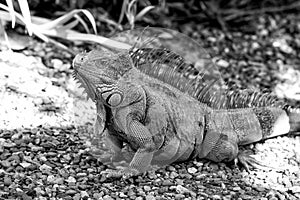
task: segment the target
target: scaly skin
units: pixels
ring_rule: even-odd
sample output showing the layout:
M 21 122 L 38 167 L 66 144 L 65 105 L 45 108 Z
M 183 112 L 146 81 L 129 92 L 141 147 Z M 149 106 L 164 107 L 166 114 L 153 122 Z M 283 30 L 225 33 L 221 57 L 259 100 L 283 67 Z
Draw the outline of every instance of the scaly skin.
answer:
M 280 108 L 269 107 L 232 109 L 212 109 L 205 104 L 175 88 L 159 80 L 142 73 L 134 67 L 128 52 L 124 51 L 119 53 L 103 50 L 95 50 L 90 52 L 77 55 L 73 62 L 75 76 L 83 85 L 88 95 L 97 105 L 97 111 L 96 134 L 106 135 L 110 142 L 115 155 L 121 155 L 125 143 L 134 151 L 129 166 L 118 171 L 110 171 L 111 176 L 133 175 L 147 171 L 151 165 L 165 165 L 175 162 L 188 160 L 196 157 L 209 159 L 216 162 L 230 161 L 238 157 L 238 146 L 258 141 L 276 135 L 287 133 L 290 129 L 288 114 Z

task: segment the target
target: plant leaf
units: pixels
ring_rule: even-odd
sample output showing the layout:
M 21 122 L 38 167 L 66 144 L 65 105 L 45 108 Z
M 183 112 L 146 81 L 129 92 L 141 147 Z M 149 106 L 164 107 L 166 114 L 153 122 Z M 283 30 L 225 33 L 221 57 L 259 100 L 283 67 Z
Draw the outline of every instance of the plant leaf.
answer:
M 136 15 L 136 16 L 135 20 L 138 21 L 136 20 L 141 20 L 141 19 L 146 13 L 155 8 L 155 6 L 148 6 L 144 8 Z
M 122 21 L 123 20 L 127 5 L 128 5 L 128 0 L 123 0 L 123 2 L 120 16 L 118 22 L 119 25 Z
M 29 35 L 31 36 L 32 34 L 32 28 L 31 17 L 29 8 L 28 3 L 27 1 L 23 0 L 18 0 L 19 5 L 23 16 L 24 18 L 24 22 L 26 25 L 27 30 Z
M 40 25 L 40 28 L 45 29 L 52 29 L 62 25 L 67 22 L 77 14 L 81 12 L 84 13 L 89 20 L 92 25 L 93 29 L 95 33 L 96 34 L 97 34 L 96 25 L 95 21 L 92 15 L 89 11 L 80 9 L 76 9 L 78 10 L 74 10 L 54 20 L 44 24 Z M 80 22 L 83 21 L 82 19 Z
M 15 26 L 16 20 L 15 14 L 14 16 L 14 11 L 13 4 L 12 0 L 6 0 L 6 1 L 8 8 L 9 13 L 11 17 L 12 24 L 12 28 L 16 27 Z

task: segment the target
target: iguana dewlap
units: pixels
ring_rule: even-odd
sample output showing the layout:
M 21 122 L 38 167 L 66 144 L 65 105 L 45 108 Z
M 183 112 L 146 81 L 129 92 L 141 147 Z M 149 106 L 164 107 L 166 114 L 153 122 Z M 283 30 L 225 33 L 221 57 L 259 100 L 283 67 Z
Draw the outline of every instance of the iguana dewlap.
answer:
M 118 174 L 133 174 L 146 171 L 151 165 L 166 165 L 174 162 L 185 161 L 196 157 L 209 159 L 216 162 L 231 161 L 238 156 L 238 146 L 256 142 L 266 138 L 285 134 L 292 131 L 300 131 L 300 115 L 297 109 L 293 110 L 287 106 L 268 101 L 269 96 L 251 93 L 251 98 L 259 97 L 259 101 L 266 100 L 262 106 L 252 107 L 222 108 L 217 109 L 195 97 L 208 96 L 206 100 L 211 98 L 205 88 L 197 88 L 193 96 L 190 88 L 196 86 L 199 80 L 192 81 L 186 80 L 175 71 L 167 67 L 160 67 L 166 59 L 160 62 L 152 69 L 144 69 L 153 66 L 153 63 L 147 63 L 147 59 L 143 61 L 146 66 L 139 67 L 133 60 L 132 54 L 126 50 L 122 51 L 94 50 L 90 52 L 78 54 L 73 61 L 74 76 L 81 83 L 88 95 L 97 105 L 97 112 L 96 133 L 107 138 L 116 157 L 120 156 L 125 143 L 134 151 L 128 167 L 121 170 Z M 231 99 L 227 100 L 220 100 L 221 104 L 229 105 Z M 181 83 L 169 80 L 172 76 Z M 184 86 L 175 87 L 180 84 Z

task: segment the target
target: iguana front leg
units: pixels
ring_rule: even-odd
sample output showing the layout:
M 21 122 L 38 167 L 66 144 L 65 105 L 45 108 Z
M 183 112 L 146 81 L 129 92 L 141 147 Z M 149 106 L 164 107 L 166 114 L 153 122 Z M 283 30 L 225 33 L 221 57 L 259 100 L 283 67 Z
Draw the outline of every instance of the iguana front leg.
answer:
M 152 135 L 148 129 L 141 123 L 138 120 L 130 118 L 132 119 L 127 119 L 125 131 L 126 137 L 130 140 L 130 144 L 137 147 L 137 150 L 134 155 L 132 160 L 127 168 L 124 168 L 118 171 L 109 170 L 102 173 L 103 174 L 107 174 L 108 177 L 117 177 L 124 176 L 126 177 L 136 175 L 147 170 L 151 163 L 155 149 L 155 144 L 152 138 Z

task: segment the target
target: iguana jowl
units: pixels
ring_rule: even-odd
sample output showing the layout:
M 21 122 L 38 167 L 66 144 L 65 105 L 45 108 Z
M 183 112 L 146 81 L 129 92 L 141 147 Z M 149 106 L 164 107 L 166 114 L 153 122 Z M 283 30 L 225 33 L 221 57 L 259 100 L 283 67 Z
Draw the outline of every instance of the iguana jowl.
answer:
M 211 91 L 214 85 L 219 79 L 211 80 L 207 85 L 202 82 L 208 74 L 198 72 L 181 56 L 169 50 L 164 49 L 139 48 L 134 50 L 94 50 L 88 53 L 78 54 L 73 61 L 74 75 L 84 87 L 89 97 L 96 103 L 97 109 L 96 134 L 105 135 L 108 140 L 116 157 L 122 156 L 125 143 L 133 152 L 128 167 L 121 170 L 116 174 L 121 175 L 134 174 L 145 171 L 152 165 L 164 165 L 175 162 L 188 160 L 196 157 L 205 158 L 217 162 L 233 160 L 239 156 L 238 146 L 255 142 L 267 138 L 287 133 L 291 131 L 300 131 L 300 117 L 299 108 L 294 110 L 280 100 L 272 96 L 251 91 Z

